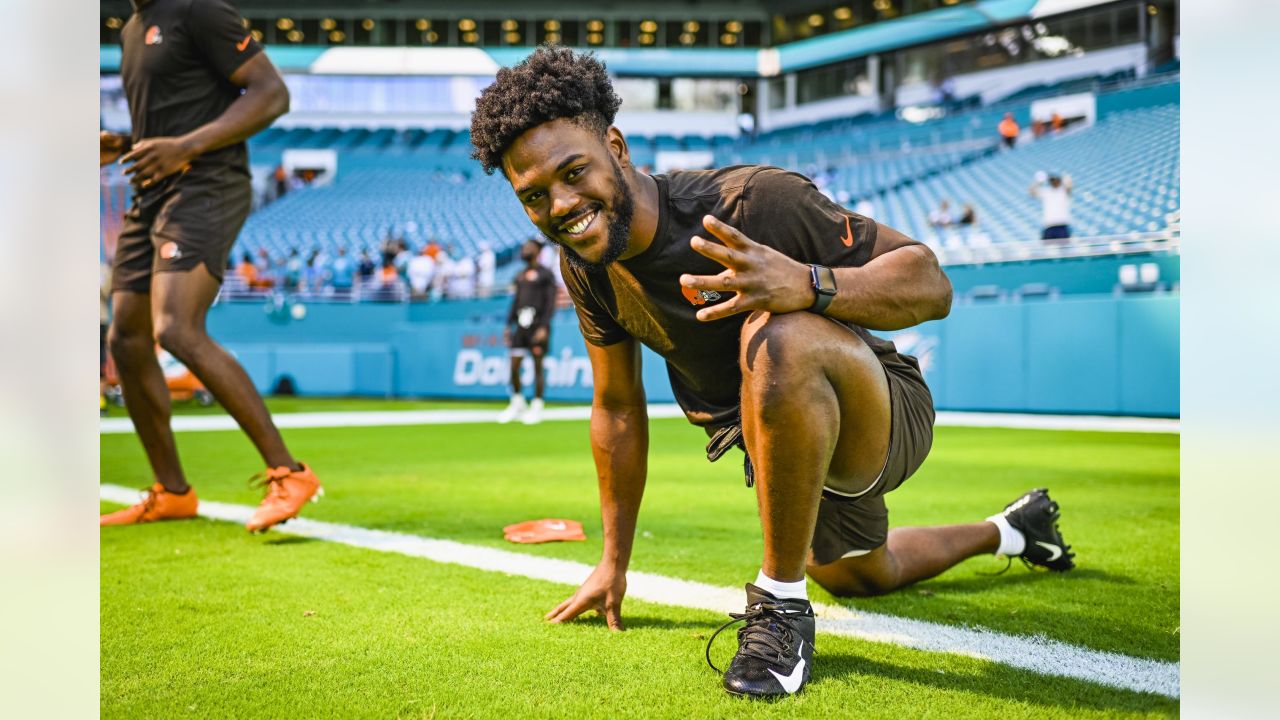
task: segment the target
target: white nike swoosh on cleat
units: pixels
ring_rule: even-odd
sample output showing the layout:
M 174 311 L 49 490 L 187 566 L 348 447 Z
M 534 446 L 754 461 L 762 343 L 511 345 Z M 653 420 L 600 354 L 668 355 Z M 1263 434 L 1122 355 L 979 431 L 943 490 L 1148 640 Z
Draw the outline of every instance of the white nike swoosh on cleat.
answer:
M 1040 541 L 1036 541 L 1035 544 L 1040 546 L 1048 550 L 1052 553 L 1051 557 L 1046 560 L 1046 562 L 1051 562 L 1062 556 L 1063 552 L 1060 547 Z
M 771 668 L 767 668 L 770 673 L 774 676 L 787 694 L 794 694 L 799 688 L 803 679 L 803 672 L 806 663 L 801 654 L 802 653 L 804 641 L 802 639 L 796 654 L 801 655 L 799 661 L 788 676 L 782 676 Z

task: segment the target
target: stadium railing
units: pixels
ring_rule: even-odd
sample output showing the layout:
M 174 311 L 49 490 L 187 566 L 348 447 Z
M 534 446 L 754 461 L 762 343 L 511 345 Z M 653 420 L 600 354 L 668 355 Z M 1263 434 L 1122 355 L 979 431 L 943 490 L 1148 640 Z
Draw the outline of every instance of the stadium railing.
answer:
M 946 247 L 928 243 L 937 256 L 941 265 L 976 265 L 997 263 L 1139 254 L 1157 252 L 1180 253 L 1180 228 L 1174 225 L 1162 231 L 1092 237 L 1072 238 L 1053 243 L 1037 240 L 997 243 L 979 247 L 957 246 Z
M 1175 218 L 1167 229 L 1156 232 L 1074 238 L 1052 243 L 1037 239 L 980 246 L 943 247 L 933 243 L 927 243 L 936 254 L 942 266 L 978 266 L 994 264 L 1135 255 L 1157 253 L 1180 254 L 1180 229 Z M 269 302 L 278 305 L 280 311 L 288 311 L 288 304 L 305 302 L 344 304 L 358 303 L 463 302 L 476 298 L 452 298 L 435 295 L 412 295 L 404 282 L 386 285 L 376 282 L 358 283 L 346 290 L 327 286 L 318 288 L 292 289 L 278 286 L 269 288 L 249 287 L 239 276 L 229 271 L 218 297 L 218 302 Z M 510 288 L 500 283 L 482 297 L 502 297 L 510 294 Z M 1057 297 L 1057 293 L 1040 292 L 1037 288 L 1027 287 L 1017 295 Z

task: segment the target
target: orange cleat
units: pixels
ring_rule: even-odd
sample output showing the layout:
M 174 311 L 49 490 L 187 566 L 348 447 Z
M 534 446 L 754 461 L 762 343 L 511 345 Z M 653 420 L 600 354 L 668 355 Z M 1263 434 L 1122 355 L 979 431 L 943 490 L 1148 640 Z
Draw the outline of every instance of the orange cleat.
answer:
M 178 495 L 168 491 L 157 481 L 146 493 L 141 502 L 130 507 L 100 516 L 100 526 L 129 525 L 165 520 L 191 519 L 197 516 L 197 496 L 193 488 L 183 495 Z
M 317 502 L 323 494 L 323 489 L 309 466 L 303 464 L 301 470 L 296 471 L 284 466 L 272 468 L 253 478 L 252 482 L 257 486 L 267 488 L 266 496 L 246 526 L 250 532 L 264 532 L 272 526 L 296 517 L 307 501 Z

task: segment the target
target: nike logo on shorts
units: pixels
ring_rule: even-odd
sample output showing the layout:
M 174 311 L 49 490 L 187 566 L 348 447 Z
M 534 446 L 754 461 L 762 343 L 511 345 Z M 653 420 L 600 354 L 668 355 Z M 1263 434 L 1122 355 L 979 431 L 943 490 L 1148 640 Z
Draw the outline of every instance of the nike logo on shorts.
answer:
M 840 239 L 843 244 L 847 247 L 851 247 L 853 243 L 853 235 L 851 229 L 850 220 L 849 216 L 845 216 L 845 234 Z

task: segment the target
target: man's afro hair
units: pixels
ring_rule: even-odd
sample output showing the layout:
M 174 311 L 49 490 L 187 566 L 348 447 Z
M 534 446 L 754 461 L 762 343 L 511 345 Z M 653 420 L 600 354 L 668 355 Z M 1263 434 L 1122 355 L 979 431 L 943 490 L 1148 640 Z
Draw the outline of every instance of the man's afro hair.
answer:
M 488 175 L 501 166 L 501 156 L 522 133 L 544 123 L 566 117 L 594 129 L 602 136 L 614 120 L 621 101 L 614 91 L 603 64 L 591 54 L 577 54 L 569 48 L 543 45 L 514 67 L 499 69 L 495 82 L 485 89 L 477 101 L 471 124 L 472 157 L 479 161 Z

